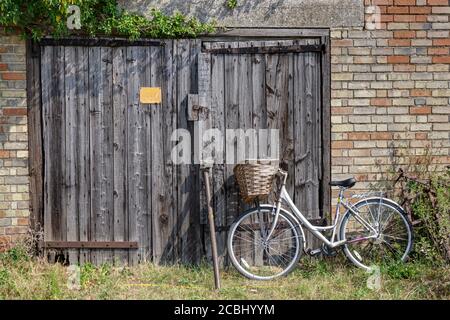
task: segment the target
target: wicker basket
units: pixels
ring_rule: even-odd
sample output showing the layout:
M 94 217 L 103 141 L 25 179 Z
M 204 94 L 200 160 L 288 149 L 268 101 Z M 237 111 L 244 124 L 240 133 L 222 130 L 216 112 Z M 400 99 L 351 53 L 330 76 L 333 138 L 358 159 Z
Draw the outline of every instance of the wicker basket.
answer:
M 251 163 L 247 163 L 243 164 L 239 164 L 234 167 L 234 174 L 239 186 L 241 196 L 245 202 L 250 203 L 257 199 L 261 200 L 267 197 L 272 190 L 272 185 L 273 179 L 278 168 L 279 167 L 271 164 Z

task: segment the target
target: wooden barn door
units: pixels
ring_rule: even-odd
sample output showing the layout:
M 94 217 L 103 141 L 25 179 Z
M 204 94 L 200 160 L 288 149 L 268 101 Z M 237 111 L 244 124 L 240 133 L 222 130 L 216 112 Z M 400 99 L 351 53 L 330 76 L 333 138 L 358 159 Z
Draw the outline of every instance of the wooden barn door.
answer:
M 198 164 L 173 165 L 171 161 L 172 148 L 179 142 L 171 140 L 174 129 L 187 129 L 194 143 L 198 109 L 191 109 L 193 99 L 204 105 L 209 124 L 224 133 L 226 129 L 280 129 L 280 158 L 289 168 L 288 189 L 298 207 L 312 220 L 323 217 L 329 206 L 329 112 L 327 99 L 329 95 L 328 52 L 321 51 L 329 38 L 315 31 L 306 38 L 300 39 L 306 32 L 288 30 L 283 33 L 296 40 L 260 40 L 231 42 L 224 38 L 167 40 L 161 41 L 143 40 L 136 41 L 100 39 L 91 40 L 61 39 L 47 39 L 29 53 L 31 122 L 30 133 L 36 132 L 30 155 L 32 162 L 32 190 L 44 190 L 31 193 L 33 203 L 43 203 L 32 214 L 43 227 L 45 248 L 59 247 L 71 263 L 90 261 L 94 263 L 114 262 L 135 264 L 140 261 L 198 263 L 209 249 L 209 236 L 204 214 L 203 187 Z M 226 242 L 227 230 L 235 216 L 246 207 L 240 200 L 232 171 L 234 164 L 216 164 L 213 168 L 213 189 L 219 250 L 222 260 L 226 262 Z M 140 104 L 139 93 L 141 87 L 162 87 L 162 103 Z M 258 39 L 264 36 L 254 30 Z M 42 150 L 39 137 L 42 133 Z
M 130 263 L 151 259 L 158 262 L 172 256 L 172 231 L 167 227 L 173 225 L 175 212 L 173 194 L 173 168 L 169 160 L 170 152 L 170 136 L 175 125 L 172 98 L 165 89 L 170 82 L 166 79 L 171 76 L 171 41 L 167 47 L 157 43 L 134 46 L 42 45 L 41 50 L 41 72 L 44 172 L 44 242 L 61 247 L 71 263 L 91 261 L 95 263 L 111 262 Z M 140 87 L 162 87 L 164 103 L 141 104 L 139 100 Z M 129 248 L 137 241 L 138 249 Z M 79 248 L 78 243 L 83 242 L 86 248 Z
M 323 217 L 323 210 L 326 206 L 323 200 L 328 194 L 323 168 L 326 163 L 323 158 L 323 148 L 329 148 L 329 145 L 323 145 L 322 122 L 322 71 L 323 48 L 321 38 L 313 39 L 273 41 L 203 42 L 202 52 L 199 56 L 199 94 L 204 102 L 210 106 L 210 125 L 214 128 L 219 128 L 223 133 L 227 129 L 279 129 L 279 154 L 280 162 L 288 167 L 288 175 L 287 189 L 298 207 L 309 219 L 314 220 Z M 233 174 L 234 163 L 213 166 L 213 188 L 216 223 L 221 231 L 225 231 L 239 212 L 247 207 L 240 199 Z M 226 232 L 220 232 L 218 239 L 219 252 L 223 260 L 226 250 Z M 263 158 L 270 158 L 270 154 L 262 154 Z

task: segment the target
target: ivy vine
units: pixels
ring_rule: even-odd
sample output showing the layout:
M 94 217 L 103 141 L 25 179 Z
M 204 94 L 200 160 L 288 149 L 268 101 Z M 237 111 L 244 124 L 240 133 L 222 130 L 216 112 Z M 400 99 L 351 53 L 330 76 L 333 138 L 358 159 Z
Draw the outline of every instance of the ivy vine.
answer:
M 203 23 L 194 17 L 188 17 L 179 12 L 175 12 L 171 15 L 167 15 L 156 9 L 151 9 L 148 18 L 136 13 L 132 13 L 118 7 L 117 0 L 0 0 L 0 23 L 6 30 L 17 29 L 25 36 L 38 40 L 47 34 L 56 37 L 68 36 L 72 34 L 95 36 L 103 35 L 108 36 L 114 35 L 127 37 L 131 39 L 144 38 L 193 38 L 202 34 L 211 33 L 216 30 L 216 22 Z M 69 15 L 68 11 L 69 5 L 77 5 L 80 9 L 81 30 L 68 30 L 66 23 Z

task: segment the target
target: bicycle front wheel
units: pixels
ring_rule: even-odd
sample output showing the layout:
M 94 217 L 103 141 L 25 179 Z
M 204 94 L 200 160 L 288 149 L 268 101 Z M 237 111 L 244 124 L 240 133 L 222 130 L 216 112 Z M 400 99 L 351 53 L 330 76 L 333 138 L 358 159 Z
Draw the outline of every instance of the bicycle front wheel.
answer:
M 301 250 L 303 243 L 303 239 L 299 227 L 287 214 L 280 212 L 279 217 L 272 235 L 268 238 L 267 236 L 273 224 L 275 216 L 271 207 L 261 208 L 258 210 L 257 208 L 251 209 L 238 218 L 231 228 L 228 237 L 228 250 L 231 262 L 241 274 L 251 279 L 260 280 L 269 280 L 281 276 L 286 275 L 294 269 L 301 255 Z
M 344 246 L 344 251 L 349 260 L 357 266 L 365 269 L 369 269 L 374 266 L 379 266 L 386 263 L 406 260 L 412 248 L 413 239 L 412 228 L 402 208 L 389 200 L 382 198 L 372 198 L 356 203 L 354 207 L 361 217 L 375 229 L 377 233 L 369 230 L 349 211 L 344 215 L 340 228 L 340 238 L 349 241 Z

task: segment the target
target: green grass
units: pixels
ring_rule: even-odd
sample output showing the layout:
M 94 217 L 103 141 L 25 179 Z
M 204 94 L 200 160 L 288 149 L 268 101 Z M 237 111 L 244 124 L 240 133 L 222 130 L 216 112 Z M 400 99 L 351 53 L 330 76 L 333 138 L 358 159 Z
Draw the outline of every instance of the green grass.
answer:
M 287 277 L 267 282 L 251 281 L 241 276 L 232 268 L 221 269 L 222 290 L 214 291 L 212 269 L 209 265 L 193 266 L 158 266 L 151 264 L 143 264 L 132 268 L 116 267 L 105 265 L 97 267 L 88 263 L 80 268 L 80 285 L 78 289 L 71 289 L 68 285 L 69 277 L 68 268 L 59 264 L 50 264 L 42 260 L 28 257 L 26 253 L 16 248 L 0 255 L 0 299 L 219 299 L 386 299 L 450 299 L 450 266 L 437 267 L 419 263 L 398 264 L 386 266 L 381 269 L 381 288 L 377 291 L 369 289 L 366 284 L 369 274 L 348 264 L 340 257 L 333 259 L 320 260 L 304 258 L 296 270 Z

